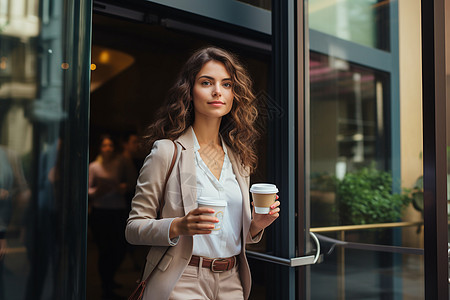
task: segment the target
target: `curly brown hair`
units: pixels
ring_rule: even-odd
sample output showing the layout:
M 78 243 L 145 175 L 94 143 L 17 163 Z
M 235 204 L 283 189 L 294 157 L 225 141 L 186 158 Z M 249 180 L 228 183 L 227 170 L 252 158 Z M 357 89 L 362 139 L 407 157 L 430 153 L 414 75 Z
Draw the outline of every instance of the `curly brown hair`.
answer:
M 234 97 L 231 111 L 222 118 L 219 131 L 224 141 L 240 159 L 241 164 L 252 173 L 256 167 L 257 159 L 255 144 L 259 134 L 254 125 L 258 115 L 255 103 L 255 96 L 252 90 L 252 82 L 246 70 L 234 54 L 216 47 L 208 47 L 196 51 L 187 61 L 180 72 L 177 80 L 168 93 L 165 104 L 158 110 L 156 121 L 148 127 L 144 138 L 146 146 L 150 149 L 154 142 L 159 139 L 169 139 L 174 140 L 184 133 L 186 129 L 193 124 L 195 118 L 192 92 L 196 76 L 206 62 L 217 61 L 223 63 L 226 69 L 231 76 Z

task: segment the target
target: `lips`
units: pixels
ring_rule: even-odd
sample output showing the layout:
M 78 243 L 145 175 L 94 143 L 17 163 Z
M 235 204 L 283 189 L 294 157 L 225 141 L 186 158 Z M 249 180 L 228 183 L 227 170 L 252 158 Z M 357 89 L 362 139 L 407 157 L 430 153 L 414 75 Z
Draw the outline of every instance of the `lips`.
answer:
M 225 103 L 220 101 L 210 101 L 212 102 L 208 102 L 208 104 L 215 105 L 225 105 Z

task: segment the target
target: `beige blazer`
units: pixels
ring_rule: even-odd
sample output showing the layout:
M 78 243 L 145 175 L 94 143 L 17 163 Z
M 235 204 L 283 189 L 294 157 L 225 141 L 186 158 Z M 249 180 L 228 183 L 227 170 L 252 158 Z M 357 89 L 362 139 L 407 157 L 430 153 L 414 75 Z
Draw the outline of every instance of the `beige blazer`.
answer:
M 193 209 L 197 207 L 196 174 L 194 151 L 194 138 L 192 132 L 189 127 L 175 142 L 178 149 L 177 161 L 167 182 L 165 194 L 163 194 L 165 179 L 173 157 L 174 145 L 170 140 L 160 140 L 155 142 L 152 151 L 147 157 L 141 170 L 137 183 L 135 196 L 132 201 L 132 207 L 126 227 L 126 239 L 131 244 L 151 246 L 147 259 L 144 275 L 144 279 L 153 270 L 144 294 L 144 300 L 157 299 L 167 299 L 189 262 L 193 251 L 193 238 L 189 236 L 181 236 L 176 246 L 170 246 L 168 235 L 171 222 L 174 218 L 183 216 Z M 245 244 L 258 242 L 262 236 L 263 232 L 252 238 L 249 232 L 251 217 L 251 212 L 249 194 L 249 176 L 229 148 L 228 154 L 243 197 L 242 208 L 243 212 L 242 249 L 245 250 Z M 251 276 L 244 250 L 239 254 L 239 269 L 245 300 L 249 297 L 251 285 Z M 162 210 L 162 219 L 156 219 L 162 197 L 165 197 L 165 203 Z M 164 255 L 158 264 L 159 259 L 165 251 Z

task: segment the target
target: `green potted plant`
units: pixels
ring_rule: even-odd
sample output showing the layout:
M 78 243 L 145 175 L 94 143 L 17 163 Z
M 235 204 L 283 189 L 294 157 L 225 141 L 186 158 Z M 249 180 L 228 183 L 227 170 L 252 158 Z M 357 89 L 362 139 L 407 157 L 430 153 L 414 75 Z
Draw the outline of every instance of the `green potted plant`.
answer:
M 404 195 L 398 194 L 392 192 L 392 177 L 390 173 L 378 170 L 373 166 L 364 168 L 354 172 L 347 173 L 343 179 L 337 183 L 337 191 L 338 207 L 341 224 L 345 225 L 356 224 L 365 224 L 395 222 L 401 218 L 403 209 L 410 203 L 410 199 Z

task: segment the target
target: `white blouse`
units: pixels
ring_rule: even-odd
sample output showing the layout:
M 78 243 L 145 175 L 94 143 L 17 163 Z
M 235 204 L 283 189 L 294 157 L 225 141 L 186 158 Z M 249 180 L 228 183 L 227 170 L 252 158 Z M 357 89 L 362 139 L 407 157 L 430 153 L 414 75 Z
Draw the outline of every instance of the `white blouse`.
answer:
M 227 154 L 227 149 L 225 144 L 222 139 L 222 145 L 225 156 L 219 180 L 215 177 L 202 159 L 199 151 L 200 147 L 194 131 L 192 128 L 194 139 L 194 146 L 197 182 L 197 197 L 214 197 L 227 202 L 221 231 L 216 235 L 207 234 L 193 235 L 193 254 L 200 256 L 214 258 L 224 258 L 238 255 L 241 251 L 242 211 L 242 195 L 240 187 L 233 172 L 232 165 Z

